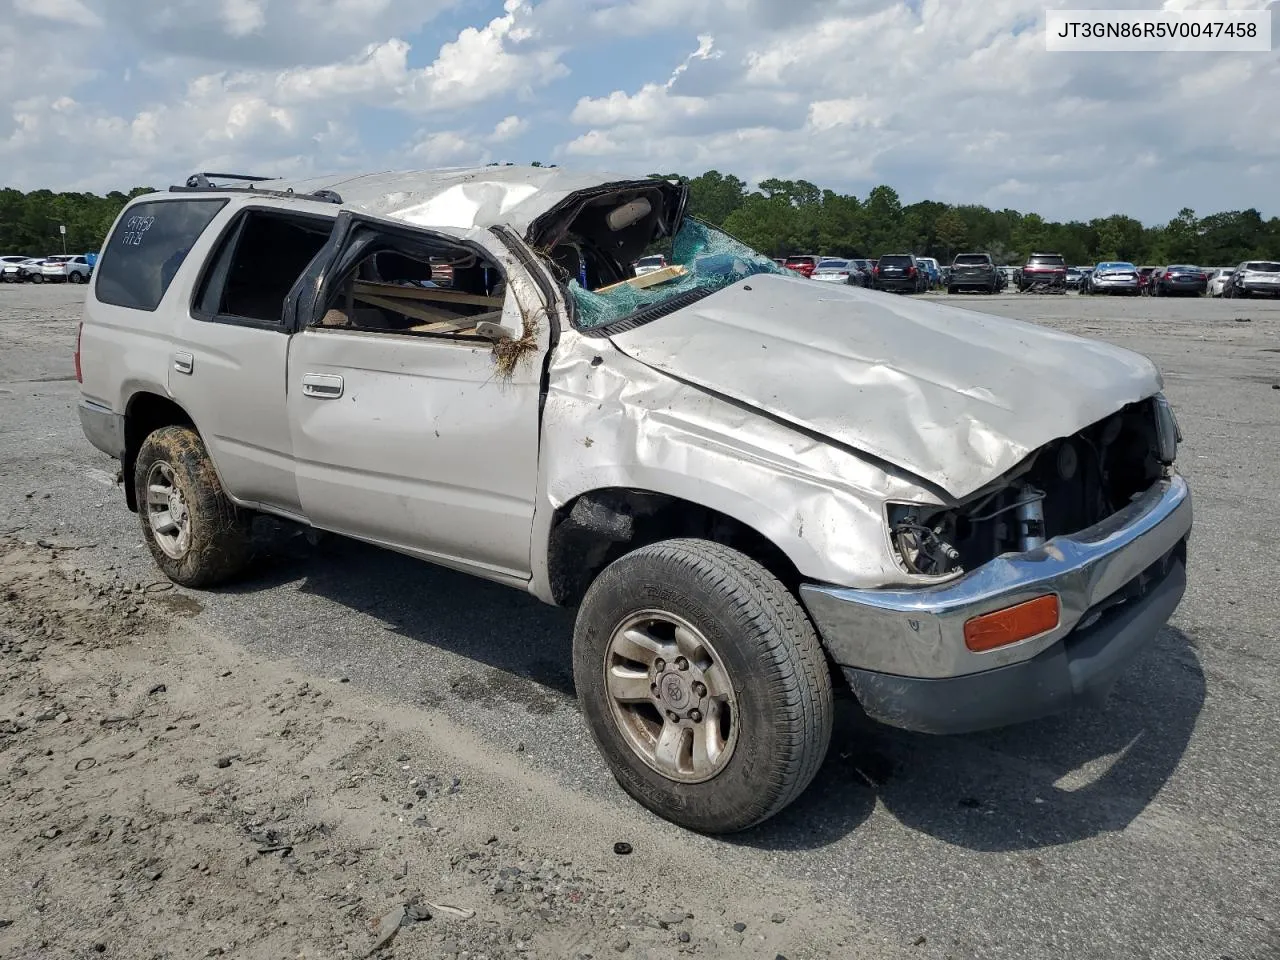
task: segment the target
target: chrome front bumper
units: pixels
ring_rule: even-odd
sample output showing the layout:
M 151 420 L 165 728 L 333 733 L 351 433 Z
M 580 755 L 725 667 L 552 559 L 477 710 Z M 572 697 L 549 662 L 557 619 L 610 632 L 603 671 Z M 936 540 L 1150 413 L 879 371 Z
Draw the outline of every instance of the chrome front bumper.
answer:
M 1186 586 L 1186 546 L 1192 524 L 1191 496 L 1184 480 L 1176 475 L 1161 482 L 1121 512 L 1074 536 L 1056 538 L 1035 551 L 1000 557 L 954 582 L 917 590 L 859 590 L 813 585 L 801 586 L 801 596 L 827 648 L 869 716 L 892 726 L 929 733 L 962 733 L 1008 725 L 1067 710 L 1078 703 L 1102 703 L 1132 660 L 1152 643 L 1181 600 Z M 1050 593 L 1060 597 L 1059 627 L 1047 633 L 981 654 L 967 650 L 962 633 L 968 619 Z
M 1175 475 L 1158 483 L 1130 505 L 1100 523 L 1071 536 L 1054 538 L 1041 548 L 1022 554 L 1001 556 L 952 582 L 916 589 L 856 589 L 810 584 L 801 586 L 800 596 L 834 661 L 841 666 L 915 678 L 949 678 L 986 671 L 1033 658 L 1090 622 L 1098 607 L 1176 549 L 1188 537 L 1193 523 L 1190 491 L 1183 477 Z M 979 654 L 967 649 L 963 627 L 968 619 L 1050 593 L 1060 597 L 1060 625 L 1052 632 Z

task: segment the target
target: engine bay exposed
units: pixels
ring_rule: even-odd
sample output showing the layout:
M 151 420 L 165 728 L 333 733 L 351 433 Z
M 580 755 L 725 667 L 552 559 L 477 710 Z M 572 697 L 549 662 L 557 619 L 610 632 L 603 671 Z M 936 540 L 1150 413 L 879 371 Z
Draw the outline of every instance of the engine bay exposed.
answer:
M 1178 428 L 1162 421 L 1162 398 L 1153 398 L 1130 405 L 1070 437 L 1055 440 L 1036 451 L 1017 468 L 954 508 L 890 503 L 888 519 L 891 540 L 902 565 L 909 573 L 928 576 L 945 576 L 972 570 L 1003 554 L 1033 550 L 1054 537 L 1078 533 L 1117 512 L 1160 480 L 1172 458 L 1167 452 L 1172 444 L 1161 434 Z

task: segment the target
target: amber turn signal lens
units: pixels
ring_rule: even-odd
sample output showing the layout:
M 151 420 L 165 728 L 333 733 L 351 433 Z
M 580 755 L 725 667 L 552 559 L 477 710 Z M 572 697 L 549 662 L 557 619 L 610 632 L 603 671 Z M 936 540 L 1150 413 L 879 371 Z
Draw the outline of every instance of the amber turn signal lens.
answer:
M 983 652 L 1018 642 L 1054 629 L 1059 623 L 1060 611 L 1059 598 L 1055 595 L 1047 595 L 1006 608 L 972 618 L 965 623 L 964 635 L 967 648 L 974 652 Z

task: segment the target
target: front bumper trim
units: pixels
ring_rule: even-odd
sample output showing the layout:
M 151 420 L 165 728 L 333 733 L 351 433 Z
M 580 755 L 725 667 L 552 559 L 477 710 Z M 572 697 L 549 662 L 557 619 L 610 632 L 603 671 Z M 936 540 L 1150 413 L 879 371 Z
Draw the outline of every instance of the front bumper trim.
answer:
M 844 674 L 865 712 L 875 720 L 897 727 L 930 734 L 961 734 L 1000 727 L 1061 713 L 1078 706 L 1101 706 L 1128 665 L 1151 644 L 1178 604 L 1185 590 L 1186 576 L 1182 556 L 1172 557 L 1165 578 L 1140 600 L 1123 605 L 1102 620 L 1061 640 L 1031 659 L 986 672 L 944 679 L 907 678 L 846 667 Z
M 839 666 L 910 678 L 938 679 L 976 674 L 1030 660 L 1063 640 L 1104 603 L 1169 555 L 1189 536 L 1193 521 L 1190 490 L 1184 478 L 1174 474 L 1162 480 L 1129 505 L 1098 524 L 1070 536 L 1056 537 L 1037 550 L 1001 556 L 957 579 L 926 587 L 861 589 L 812 584 L 801 585 L 800 596 L 832 658 Z M 1057 594 L 1062 614 L 1057 629 L 1011 645 L 976 654 L 965 646 L 963 632 L 966 620 L 1047 594 Z

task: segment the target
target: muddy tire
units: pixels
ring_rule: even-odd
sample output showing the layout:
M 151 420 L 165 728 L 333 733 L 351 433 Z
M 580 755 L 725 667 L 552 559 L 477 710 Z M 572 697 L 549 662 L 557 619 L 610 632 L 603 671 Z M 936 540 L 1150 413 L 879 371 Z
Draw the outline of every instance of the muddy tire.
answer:
M 171 580 L 186 587 L 207 587 L 228 581 L 244 570 L 250 557 L 250 518 L 227 498 L 200 436 L 190 427 L 169 425 L 150 434 L 142 445 L 136 461 L 133 478 L 143 536 L 159 568 Z
M 707 541 L 680 538 L 642 547 L 609 565 L 590 587 L 579 610 L 574 633 L 574 680 L 591 732 L 620 786 L 639 803 L 673 823 L 703 833 L 729 833 L 747 829 L 777 814 L 800 795 L 818 771 L 830 742 L 833 710 L 831 678 L 815 630 L 795 597 L 761 565 L 733 549 Z

